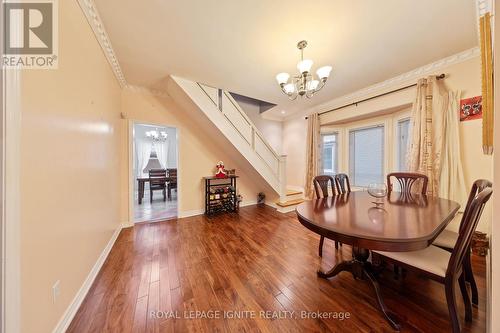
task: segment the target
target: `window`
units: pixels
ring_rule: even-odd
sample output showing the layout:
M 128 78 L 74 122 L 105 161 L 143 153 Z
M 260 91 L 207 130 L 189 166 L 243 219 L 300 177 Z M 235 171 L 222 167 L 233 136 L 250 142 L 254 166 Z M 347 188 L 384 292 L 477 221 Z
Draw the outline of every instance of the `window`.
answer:
M 410 123 L 410 119 L 403 119 L 398 121 L 397 126 L 397 156 L 398 162 L 397 160 L 398 165 L 397 166 L 399 171 L 407 171 L 406 158 L 408 149 L 409 137 Z
M 384 167 L 384 127 L 381 125 L 374 127 L 352 130 L 349 133 L 349 168 L 352 185 L 360 187 L 366 187 L 371 183 L 383 183 Z
M 331 133 L 327 134 L 321 134 L 321 153 L 320 174 L 333 175 L 338 172 L 338 133 Z

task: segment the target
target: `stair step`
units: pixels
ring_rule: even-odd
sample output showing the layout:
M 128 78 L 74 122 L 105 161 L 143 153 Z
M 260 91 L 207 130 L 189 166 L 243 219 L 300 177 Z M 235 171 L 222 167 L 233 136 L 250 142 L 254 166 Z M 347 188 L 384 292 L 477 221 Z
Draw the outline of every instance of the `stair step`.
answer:
M 284 202 L 276 202 L 277 205 L 281 207 L 287 207 L 300 204 L 301 203 L 305 201 L 304 199 L 294 199 L 296 200 L 291 200 Z
M 287 189 L 286 195 L 289 196 L 298 195 L 303 193 L 302 191 L 298 190 Z

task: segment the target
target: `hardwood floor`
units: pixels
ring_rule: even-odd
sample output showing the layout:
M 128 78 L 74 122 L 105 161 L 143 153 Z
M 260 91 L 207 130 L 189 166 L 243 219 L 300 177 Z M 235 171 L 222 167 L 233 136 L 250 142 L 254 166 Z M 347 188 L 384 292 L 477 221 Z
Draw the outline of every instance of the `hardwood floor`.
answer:
M 394 332 L 376 307 L 375 295 L 366 281 L 354 280 L 350 273 L 342 273 L 329 281 L 316 277 L 318 267 L 329 268 L 342 256 L 349 259 L 351 247 L 343 245 L 337 254 L 332 241 L 325 241 L 323 259 L 317 256 L 319 237 L 300 225 L 294 213 L 283 215 L 268 207 L 249 206 L 240 209 L 239 215 L 222 215 L 210 218 L 202 216 L 156 223 L 138 225 L 122 231 L 101 271 L 70 326 L 67 332 L 307 332 Z M 394 280 L 392 271 L 386 270 L 380 278 L 383 294 L 387 305 L 396 316 L 406 332 L 446 332 L 451 331 L 443 285 L 409 274 L 402 280 Z M 472 324 L 463 321 L 463 307 L 459 298 L 462 329 L 466 332 L 485 332 L 485 263 L 483 258 L 473 256 L 473 266 L 479 289 L 479 308 L 474 308 Z M 349 312 L 350 318 L 317 318 L 301 319 L 301 310 L 313 315 L 318 311 L 329 313 L 333 316 Z M 196 318 L 196 311 L 204 311 L 198 315 L 227 316 L 239 316 L 239 319 L 221 318 Z M 263 318 L 261 311 L 282 311 L 263 314 L 288 316 L 280 319 Z M 154 318 L 162 314 L 157 311 L 182 318 Z M 295 311 L 293 320 L 283 311 Z

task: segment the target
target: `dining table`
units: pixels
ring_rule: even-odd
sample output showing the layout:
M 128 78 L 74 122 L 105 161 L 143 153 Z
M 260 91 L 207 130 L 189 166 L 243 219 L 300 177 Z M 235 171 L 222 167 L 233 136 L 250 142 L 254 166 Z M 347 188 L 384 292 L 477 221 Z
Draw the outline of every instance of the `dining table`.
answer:
M 150 180 L 149 176 L 140 176 L 142 177 L 137 177 L 138 187 L 138 204 L 141 205 L 144 197 L 145 188 L 145 184 L 149 182 Z M 164 177 L 154 177 L 155 181 L 162 181 L 166 183 L 166 184 L 171 181 L 175 180 L 175 177 L 171 177 L 168 176 Z M 169 191 L 169 194 L 169 200 L 171 196 Z
M 328 271 L 318 270 L 317 275 L 321 278 L 331 278 L 344 271 L 350 272 L 355 279 L 369 281 L 374 290 L 378 306 L 385 318 L 395 330 L 400 330 L 400 325 L 385 305 L 377 278 L 378 267 L 372 264 L 371 250 L 401 252 L 421 250 L 431 245 L 438 235 L 443 231 L 459 210 L 460 205 L 453 201 L 433 196 L 409 193 L 403 193 L 392 191 L 382 198 L 374 198 L 366 191 L 353 191 L 353 192 L 307 201 L 297 206 L 296 211 L 300 223 L 309 230 L 326 238 L 350 245 L 352 249 L 352 259 L 340 261 Z

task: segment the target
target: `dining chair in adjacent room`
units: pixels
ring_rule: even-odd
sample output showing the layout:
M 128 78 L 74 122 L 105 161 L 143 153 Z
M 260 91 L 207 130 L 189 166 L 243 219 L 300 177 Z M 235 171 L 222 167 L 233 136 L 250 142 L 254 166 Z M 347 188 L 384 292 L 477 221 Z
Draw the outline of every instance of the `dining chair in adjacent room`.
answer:
M 343 173 L 341 173 L 335 175 L 335 183 L 337 191 L 338 194 L 350 193 L 351 191 L 350 183 L 348 175 Z
M 166 201 L 166 170 L 164 169 L 153 169 L 149 170 L 149 175 L 150 197 L 150 201 L 152 204 L 153 200 L 153 192 L 161 190 L 163 193 L 163 201 Z
M 177 192 L 177 169 L 175 168 L 171 168 L 167 169 L 169 179 L 167 187 L 168 193 L 168 197 L 170 201 L 171 199 L 171 193 L 172 189 L 175 189 Z
M 335 179 L 331 176 L 327 175 L 320 175 L 313 178 L 313 186 L 315 190 L 316 196 L 317 199 L 329 197 L 331 193 L 331 195 L 336 195 Z M 322 255 L 324 239 L 324 236 L 320 236 L 319 251 L 320 258 Z M 335 247 L 337 250 L 339 246 L 339 242 L 335 240 Z
M 455 293 L 456 283 L 458 282 L 464 303 L 465 307 L 465 321 L 472 321 L 472 307 L 465 281 L 465 262 L 469 251 L 473 234 L 478 224 L 485 204 L 490 198 L 492 194 L 492 189 L 487 187 L 477 193 L 472 200 L 468 203 L 461 221 L 461 225 L 456 243 L 451 252 L 436 246 L 432 245 L 422 250 L 407 252 L 396 252 L 374 251 L 383 261 L 395 264 L 417 272 L 445 285 L 445 291 L 448 309 L 454 333 L 460 333 L 460 328 L 459 317 L 457 313 L 457 303 Z
M 411 194 L 414 186 L 420 183 L 421 187 L 419 192 L 424 195 L 427 191 L 428 177 L 423 174 L 411 172 L 395 172 L 387 174 L 387 184 L 388 192 L 392 192 L 394 189 L 394 185 L 392 182 L 392 178 L 396 178 L 398 185 L 399 183 L 400 190 L 399 192 Z
M 433 245 L 437 246 L 446 250 L 452 253 L 460 233 L 445 229 L 440 233 L 438 237 L 434 240 Z M 470 284 L 471 288 L 472 300 L 472 304 L 476 306 L 478 305 L 478 291 L 476 283 L 473 274 L 470 253 L 470 248 L 466 253 L 464 263 L 465 280 Z M 468 199 L 467 203 L 466 208 L 469 207 L 470 203 L 475 197 L 481 191 L 486 188 L 492 188 L 492 183 L 487 180 L 481 179 L 475 181 L 471 189 Z M 459 228 L 460 230 L 462 227 L 462 223 Z M 464 215 L 468 213 L 465 210 Z

